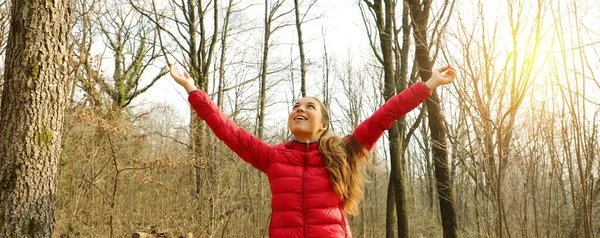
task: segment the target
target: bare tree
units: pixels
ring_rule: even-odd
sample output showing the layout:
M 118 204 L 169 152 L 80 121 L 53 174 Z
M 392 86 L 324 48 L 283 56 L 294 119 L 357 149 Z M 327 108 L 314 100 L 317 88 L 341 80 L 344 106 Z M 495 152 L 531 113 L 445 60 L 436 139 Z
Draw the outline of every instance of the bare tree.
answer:
M 257 108 L 257 121 L 256 134 L 258 138 L 263 139 L 264 135 L 264 122 L 266 106 L 267 90 L 267 82 L 269 59 L 269 52 L 272 43 L 271 40 L 271 35 L 285 25 L 276 25 L 278 20 L 290 12 L 284 13 L 278 12 L 285 2 L 277 0 L 273 2 L 265 0 L 264 5 L 264 30 L 262 52 L 262 56 L 260 66 L 259 79 L 259 98 Z
M 338 128 L 342 129 L 335 132 L 343 135 L 350 134 L 355 127 L 369 115 L 368 111 L 374 111 L 383 103 L 381 95 L 382 90 L 380 86 L 383 73 L 381 69 L 369 66 L 353 65 L 353 61 L 350 55 L 347 60 L 340 67 L 336 76 L 336 84 L 341 85 L 342 89 L 343 97 L 333 99 L 335 104 L 339 105 L 341 110 L 341 117 Z M 373 150 L 369 155 L 374 165 L 382 170 L 370 168 L 365 171 L 365 177 L 369 182 L 364 188 L 364 199 L 359 205 L 359 214 L 348 218 L 352 228 L 352 235 L 355 237 L 380 237 L 384 235 L 385 217 L 381 215 L 385 211 L 385 207 L 382 203 L 388 198 L 380 194 L 384 194 L 387 189 L 388 173 L 383 168 L 387 167 L 379 156 L 377 151 Z M 373 88 L 372 92 L 365 91 L 369 88 Z
M 326 38 L 326 34 L 324 30 L 322 30 L 323 40 L 323 49 L 322 64 L 323 86 L 323 98 L 322 100 L 325 106 L 329 108 L 329 107 L 331 100 L 331 95 L 329 83 L 330 82 L 331 64 L 331 60 L 332 60 L 328 54 L 327 45 L 325 42 Z
M 600 86 L 594 76 L 596 69 L 591 67 L 588 58 L 592 56 L 583 39 L 595 34 L 587 30 L 582 17 L 579 12 L 583 8 L 577 3 L 570 3 L 565 5 L 569 9 L 567 18 L 560 12 L 553 14 L 554 20 L 560 23 L 555 25 L 556 39 L 560 52 L 559 61 L 554 63 L 557 73 L 554 77 L 554 82 L 562 82 L 561 78 L 570 79 L 564 83 L 557 83 L 553 85 L 560 94 L 559 104 L 562 117 L 560 135 L 563 140 L 563 157 L 566 165 L 572 205 L 574 212 L 574 222 L 568 236 L 573 237 L 594 237 L 594 216 L 593 212 L 595 196 L 594 191 L 594 171 L 593 167 L 598 166 L 598 120 L 600 112 L 598 108 L 598 98 L 589 97 L 590 88 L 596 88 L 591 95 L 596 95 Z M 566 19 L 570 24 L 564 25 Z M 595 107 L 588 106 L 595 103 Z
M 298 37 L 298 43 L 300 58 L 301 81 L 301 91 L 302 97 L 306 97 L 306 65 L 305 60 L 304 45 L 302 33 L 302 22 L 300 14 L 300 7 L 298 1 L 299 0 L 294 0 L 295 19 L 296 21 L 296 30 Z
M 395 1 L 364 1 L 374 20 L 374 24 L 378 34 L 379 41 L 379 45 L 375 45 L 376 39 L 372 36 L 370 36 L 371 47 L 379 63 L 383 65 L 384 77 L 383 95 L 385 100 L 387 100 L 407 87 L 409 81 L 407 73 L 408 69 L 409 50 L 411 45 L 410 36 L 411 29 L 408 6 L 403 4 L 402 24 L 398 26 L 395 13 L 396 5 Z M 406 184 L 405 180 L 406 162 L 404 159 L 405 150 L 413 134 L 411 131 L 407 132 L 406 123 L 406 119 L 404 117 L 392 125 L 389 131 L 391 170 L 388 193 L 386 237 L 394 237 L 394 229 L 392 224 L 394 219 L 393 211 L 395 207 L 397 222 L 397 229 L 400 237 L 408 237 L 409 233 L 408 220 L 406 212 Z M 361 6 L 362 15 L 368 30 L 369 29 L 367 17 L 365 15 L 364 10 Z M 419 118 L 411 129 L 413 131 L 419 125 Z M 422 114 L 418 117 L 422 118 Z
M 469 112 L 469 116 L 475 125 L 475 140 L 484 146 L 471 150 L 471 154 L 479 154 L 486 159 L 475 164 L 482 172 L 470 174 L 480 183 L 476 185 L 477 189 L 483 189 L 481 195 L 485 196 L 484 203 L 493 206 L 495 210 L 495 222 L 493 230 L 500 237 L 507 233 L 510 237 L 509 220 L 506 212 L 504 199 L 508 197 L 503 187 L 506 174 L 517 172 L 510 169 L 510 157 L 516 157 L 513 137 L 516 129 L 519 110 L 530 88 L 535 77 L 536 65 L 543 63 L 538 56 L 543 27 L 544 1 L 539 1 L 526 8 L 522 2 L 516 1 L 501 5 L 507 11 L 508 30 L 497 25 L 487 26 L 484 22 L 485 17 L 483 6 L 479 4 L 475 27 L 470 26 L 462 30 L 465 37 L 464 46 L 464 51 L 467 55 L 480 54 L 476 56 L 465 57 L 464 73 L 470 80 L 468 85 L 460 85 L 469 88 L 467 91 L 459 90 L 461 94 L 460 99 L 465 101 L 469 107 L 479 108 L 473 112 Z M 510 47 L 506 47 L 503 52 L 499 45 L 501 33 L 510 35 Z M 527 224 L 528 217 L 526 209 L 522 214 L 521 220 L 515 224 Z M 522 170 L 521 174 L 526 178 L 533 171 Z M 483 222 L 483 231 L 490 229 L 489 223 Z M 525 17 L 525 10 L 534 13 L 533 17 Z M 523 182 L 523 190 L 527 189 L 531 182 Z M 473 45 L 478 45 L 476 50 L 472 49 Z M 528 201 L 523 198 L 524 206 Z M 521 230 L 528 230 L 524 226 Z M 465 108 L 468 112 L 473 110 Z
M 64 109 L 66 102 L 66 81 L 64 75 L 68 74 L 67 64 L 69 57 L 68 47 L 70 27 L 71 1 L 55 1 L 52 5 L 45 1 L 12 1 L 11 12 L 10 29 L 6 48 L 5 81 L 0 110 L 0 191 L 0 237 L 52 237 L 55 219 L 54 215 L 58 173 L 58 163 L 61 152 L 61 144 Z
M 219 58 L 218 69 L 217 98 L 217 106 L 222 107 L 224 102 L 223 96 L 224 98 L 225 81 L 226 83 L 225 76 L 226 61 L 227 51 L 227 42 L 229 35 L 229 28 L 225 27 L 221 33 L 220 39 L 221 41 L 221 50 Z M 226 9 L 224 21 L 224 26 L 229 26 L 230 24 L 231 16 L 233 12 L 234 1 L 230 1 Z
M 439 202 L 444 237 L 457 237 L 458 224 L 456 218 L 456 211 L 454 205 L 454 198 L 448 163 L 448 156 L 446 136 L 446 130 L 443 124 L 443 115 L 441 112 L 440 101 L 436 92 L 434 92 L 430 99 L 426 101 L 429 119 L 429 124 L 432 143 L 432 154 L 435 171 L 436 185 Z M 427 81 L 431 77 L 433 64 L 432 65 L 430 42 L 427 35 L 431 8 L 431 0 L 426 0 L 422 2 L 411 0 L 405 1 L 410 7 L 410 12 L 414 31 L 416 64 L 418 64 L 420 77 L 423 81 Z M 454 2 L 448 3 L 447 1 L 443 6 L 450 6 L 450 13 Z M 435 27 L 443 27 L 436 24 Z M 442 16 L 447 12 L 443 11 Z
M 231 14 L 237 11 L 239 1 L 230 1 L 223 10 L 220 1 L 211 1 L 207 2 L 187 1 L 170 1 L 166 4 L 162 4 L 157 1 L 151 1 L 146 5 L 136 1 L 129 1 L 134 8 L 153 23 L 159 37 L 162 52 L 169 64 L 176 62 L 184 66 L 194 80 L 198 89 L 207 91 L 214 66 L 220 74 L 213 77 L 218 80 L 217 91 L 218 103 L 223 106 L 226 98 L 224 92 L 231 90 L 237 90 L 256 79 L 256 77 L 231 87 L 226 87 L 226 52 L 229 44 L 227 39 L 230 35 Z M 199 199 L 202 212 L 200 224 L 203 228 L 203 235 L 212 236 L 219 228 L 218 215 L 219 198 L 218 191 L 213 187 L 217 182 L 217 175 L 216 166 L 219 161 L 214 159 L 214 149 L 215 144 L 210 142 L 217 140 L 208 133 L 205 124 L 198 119 L 195 112 L 191 109 L 190 120 L 190 155 L 194 180 L 192 196 Z M 234 104 L 234 118 L 240 111 L 239 107 L 241 99 L 236 96 Z M 225 12 L 224 19 L 221 13 Z M 242 31 L 247 29 L 238 29 Z
M 72 19 L 73 29 L 71 32 L 71 42 L 70 47 L 72 54 L 70 64 L 68 83 L 69 105 L 73 107 L 81 102 L 75 102 L 76 95 L 80 88 L 85 94 L 83 99 L 91 106 L 101 108 L 104 103 L 99 87 L 96 82 L 103 80 L 99 74 L 99 68 L 101 61 L 101 55 L 93 56 L 91 51 L 97 35 L 96 29 L 99 20 L 100 4 L 100 0 L 78 0 L 73 2 L 73 15 Z
M 371 2 L 365 0 L 364 3 L 366 4 L 374 19 L 379 39 L 379 46 L 374 41 L 374 36 L 370 37 L 371 42 L 371 46 L 380 64 L 382 64 L 384 71 L 384 100 L 388 100 L 396 94 L 396 74 L 398 74 L 396 67 L 396 62 L 399 58 L 394 58 L 394 52 L 400 49 L 395 49 L 395 20 L 395 12 L 396 4 L 392 1 L 386 1 L 376 0 Z M 394 198 L 395 203 L 388 203 L 387 214 L 388 221 L 387 228 L 386 237 L 393 237 L 393 228 L 390 223 L 393 209 L 395 206 L 397 221 L 398 237 L 408 237 L 409 231 L 407 214 L 406 213 L 406 191 L 404 180 L 404 171 L 402 161 L 402 148 L 399 147 L 402 136 L 398 128 L 401 122 L 395 122 L 389 130 L 389 149 L 391 164 L 391 169 L 390 180 L 388 192 L 388 199 Z M 366 25 L 367 19 L 365 10 L 361 7 L 362 15 Z M 382 52 L 375 50 L 380 47 Z
M 279 64 L 276 60 L 272 60 L 275 54 L 271 51 L 278 43 L 273 38 L 277 32 L 289 27 L 293 24 L 289 18 L 289 16 L 296 8 L 286 8 L 285 1 L 277 0 L 273 1 L 269 0 L 264 0 L 264 15 L 263 22 L 264 26 L 261 53 L 262 57 L 260 61 L 259 77 L 259 97 L 257 105 L 257 112 L 255 133 L 259 138 L 264 139 L 264 135 L 265 127 L 264 123 L 265 113 L 269 105 L 267 103 L 267 94 L 269 89 L 277 85 L 284 80 L 267 80 L 268 76 L 277 74 L 278 72 L 282 71 L 282 67 L 290 67 L 291 83 L 292 91 L 294 91 L 294 80 L 293 76 L 294 72 L 292 65 L 293 61 L 292 59 L 290 65 L 286 65 L 277 67 Z M 296 98 L 296 95 L 291 96 Z
M 163 66 L 151 79 L 145 86 L 142 86 L 142 80 L 145 72 L 154 68 L 153 64 L 157 58 L 161 55 L 157 38 L 158 36 L 153 25 L 147 19 L 142 17 L 133 9 L 127 4 L 117 1 L 107 5 L 104 9 L 102 23 L 98 25 L 107 43 L 108 48 L 112 51 L 114 59 L 114 70 L 112 74 L 112 86 L 105 79 L 98 82 L 101 86 L 102 91 L 108 95 L 112 103 L 113 108 L 120 109 L 129 105 L 133 99 L 148 90 L 154 83 L 168 72 L 166 66 Z
M 304 45 L 302 29 L 302 23 L 304 23 L 304 18 L 307 14 L 300 14 L 300 7 L 299 0 L 294 0 L 295 21 L 297 36 L 298 34 L 298 43 L 300 58 L 301 83 L 301 93 L 302 97 L 307 97 L 306 82 L 306 71 L 307 73 L 305 54 L 304 49 Z M 311 0 L 309 4 L 308 9 L 312 8 L 312 7 L 316 2 L 316 0 Z

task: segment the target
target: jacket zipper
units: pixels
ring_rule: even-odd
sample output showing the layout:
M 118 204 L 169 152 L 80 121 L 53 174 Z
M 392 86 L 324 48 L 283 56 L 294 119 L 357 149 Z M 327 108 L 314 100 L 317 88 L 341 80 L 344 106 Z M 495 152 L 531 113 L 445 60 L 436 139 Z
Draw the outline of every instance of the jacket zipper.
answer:
M 304 232 L 304 237 L 307 237 L 307 217 L 306 200 L 306 184 L 307 166 L 307 162 L 309 150 L 309 143 L 306 143 L 306 149 L 303 166 L 303 182 L 302 180 L 303 191 L 302 193 L 303 195 L 302 200 L 303 206 Z

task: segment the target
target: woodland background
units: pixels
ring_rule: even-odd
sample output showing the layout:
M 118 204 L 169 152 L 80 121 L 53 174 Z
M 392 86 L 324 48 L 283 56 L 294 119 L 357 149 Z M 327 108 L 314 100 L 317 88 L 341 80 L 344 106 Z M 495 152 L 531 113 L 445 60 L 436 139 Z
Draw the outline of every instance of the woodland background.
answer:
M 267 178 L 237 157 L 190 113 L 184 92 L 170 81 L 166 66 L 175 62 L 188 73 L 236 123 L 272 145 L 291 139 L 284 122 L 294 100 L 309 94 L 323 100 L 331 108 L 333 129 L 339 135 L 347 134 L 388 98 L 417 81 L 426 80 L 432 69 L 450 63 L 458 69 L 457 81 L 438 90 L 435 97 L 401 119 L 379 143 L 370 156 L 377 168 L 366 172 L 369 179 L 359 215 L 350 217 L 353 237 L 600 237 L 600 95 L 600 44 L 600 7 L 597 1 L 505 0 L 390 1 L 374 0 L 338 2 L 319 0 L 291 1 L 230 1 L 72 0 L 69 25 L 67 90 L 58 168 L 53 237 L 130 237 L 133 231 L 148 231 L 151 227 L 175 237 L 192 233 L 197 237 L 268 237 L 270 192 Z M 0 0 L 0 65 L 5 66 L 9 28 L 11 1 Z M 358 30 L 351 32 L 333 29 L 327 23 L 342 16 Z M 0 93 L 7 94 L 3 88 L 5 68 L 0 68 Z M 352 7 L 354 11 L 336 12 L 335 4 Z

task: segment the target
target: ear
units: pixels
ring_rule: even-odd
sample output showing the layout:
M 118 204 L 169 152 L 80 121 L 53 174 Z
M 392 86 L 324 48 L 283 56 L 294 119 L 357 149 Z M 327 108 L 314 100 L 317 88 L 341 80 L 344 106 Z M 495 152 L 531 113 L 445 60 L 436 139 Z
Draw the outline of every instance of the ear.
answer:
M 322 123 L 322 125 L 321 129 L 323 132 L 327 130 L 328 128 L 328 124 L 326 123 Z

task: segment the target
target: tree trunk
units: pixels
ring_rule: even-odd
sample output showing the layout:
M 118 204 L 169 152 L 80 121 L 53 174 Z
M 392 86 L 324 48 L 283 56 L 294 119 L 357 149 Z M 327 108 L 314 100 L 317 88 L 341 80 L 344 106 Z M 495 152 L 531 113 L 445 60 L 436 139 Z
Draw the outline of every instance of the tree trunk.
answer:
M 395 200 L 393 182 L 392 178 L 390 173 L 390 177 L 388 185 L 387 193 L 386 218 L 386 238 L 391 238 L 395 237 L 394 235 L 395 231 L 394 227 L 395 221 Z
M 395 122 L 390 129 L 389 132 L 391 167 L 391 179 L 393 182 L 394 194 L 396 205 L 398 237 L 409 237 L 408 219 L 406 209 L 406 192 L 405 179 L 402 158 L 401 138 L 398 127 L 401 126 L 399 122 Z
M 383 56 L 384 78 L 385 85 L 384 92 L 384 99 L 387 101 L 396 94 L 396 71 L 394 55 L 394 33 L 395 5 L 391 0 L 385 0 L 382 7 L 382 1 L 375 1 L 373 5 L 378 15 L 377 24 L 380 30 L 379 34 L 381 50 Z M 402 141 L 403 137 L 400 133 L 402 124 L 396 121 L 389 130 L 391 169 L 391 179 L 393 182 L 394 193 L 397 221 L 398 237 L 408 237 L 409 231 L 407 214 L 406 213 L 406 190 L 404 182 L 404 172 L 402 160 Z
M 225 69 L 226 59 L 227 41 L 229 34 L 229 25 L 230 19 L 232 12 L 232 1 L 229 1 L 225 15 L 224 24 L 221 35 L 221 51 L 220 60 L 218 68 L 219 72 L 218 79 L 217 102 L 217 106 L 221 109 L 223 107 L 224 99 L 223 100 L 224 94 L 223 90 L 225 85 Z
M 269 44 L 271 33 L 271 29 L 272 17 L 277 8 L 274 8 L 269 11 L 269 6 L 268 1 L 265 1 L 265 5 L 264 20 L 265 27 L 264 31 L 262 59 L 260 73 L 260 84 L 258 105 L 257 118 L 257 122 L 256 135 L 259 139 L 263 139 L 264 127 L 264 122 L 266 102 L 266 81 L 268 66 L 268 57 L 270 44 Z
M 302 97 L 306 97 L 307 96 L 306 87 L 306 70 L 307 72 L 305 61 L 304 47 L 303 40 L 301 25 L 301 17 L 299 11 L 299 5 L 298 0 L 294 0 L 295 8 L 295 12 L 296 26 L 298 37 L 298 42 L 300 58 L 301 80 L 301 91 Z
M 189 53 L 186 56 L 189 63 L 190 76 L 194 79 L 199 90 L 207 91 L 208 87 L 209 69 L 212 64 L 213 57 L 219 29 L 219 16 L 218 5 L 219 1 L 214 0 L 203 6 L 203 2 L 187 1 L 186 22 L 188 24 L 187 33 L 191 39 L 187 41 Z M 193 110 L 191 110 L 190 132 L 192 141 L 191 146 L 191 150 L 195 159 L 193 164 L 195 175 L 195 184 L 196 196 L 206 201 L 202 206 L 201 216 L 200 220 L 208 233 L 212 232 L 218 224 L 213 220 L 215 212 L 215 202 L 213 198 L 214 192 L 208 185 L 214 184 L 214 171 L 215 161 L 209 159 L 209 154 L 206 148 L 209 140 L 206 132 L 207 128 L 205 123 L 198 118 Z M 210 4 L 212 4 L 213 10 L 213 27 L 212 32 L 207 30 L 207 14 Z M 206 35 L 212 33 L 209 37 Z
M 58 174 L 58 163 L 61 150 L 62 128 L 66 96 L 67 62 L 69 62 L 68 39 L 70 28 L 70 1 L 12 1 L 11 22 L 7 47 L 5 81 L 0 112 L 0 192 L 0 237 L 52 237 Z
M 443 115 L 441 114 L 440 101 L 435 91 L 428 101 L 426 101 L 429 117 L 429 124 L 432 143 L 432 154 L 435 171 L 436 183 L 440 208 L 444 237 L 457 237 L 457 221 L 452 187 L 448 165 L 448 153 L 446 149 L 446 130 L 443 124 Z M 415 52 L 421 78 L 424 82 L 432 76 L 432 66 L 428 44 L 427 35 L 428 15 L 431 5 L 431 0 L 425 0 L 422 4 L 415 0 L 407 0 L 410 6 L 413 19 L 414 36 L 415 40 L 416 48 Z
M 390 0 L 378 0 L 371 2 L 364 0 L 365 4 L 370 8 L 377 26 L 381 50 L 381 56 L 377 55 L 379 60 L 383 67 L 384 71 L 384 100 L 387 101 L 397 93 L 398 77 L 403 77 L 403 75 L 398 76 L 398 66 L 406 62 L 398 63 L 397 44 L 395 37 L 395 2 Z M 406 190 L 404 181 L 403 148 L 403 136 L 404 132 L 403 125 L 403 118 L 393 124 L 389 131 L 389 144 L 391 165 L 390 182 L 393 187 L 393 191 L 388 189 L 388 204 L 386 222 L 386 237 L 393 237 L 393 229 L 389 222 L 393 221 L 393 215 L 391 211 L 389 200 L 392 195 L 395 200 L 395 206 L 397 222 L 398 237 L 408 237 L 409 232 L 408 219 L 406 213 Z

